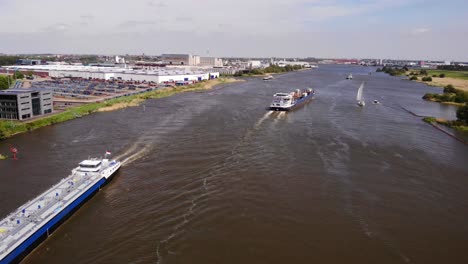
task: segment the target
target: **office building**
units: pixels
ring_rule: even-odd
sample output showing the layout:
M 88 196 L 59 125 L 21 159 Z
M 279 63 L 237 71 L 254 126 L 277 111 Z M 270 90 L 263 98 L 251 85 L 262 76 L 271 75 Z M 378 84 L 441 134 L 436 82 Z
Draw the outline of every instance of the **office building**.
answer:
M 24 89 L 9 89 L 0 91 L 0 119 L 23 120 L 53 112 L 53 102 L 52 100 L 53 92 L 48 90 Z

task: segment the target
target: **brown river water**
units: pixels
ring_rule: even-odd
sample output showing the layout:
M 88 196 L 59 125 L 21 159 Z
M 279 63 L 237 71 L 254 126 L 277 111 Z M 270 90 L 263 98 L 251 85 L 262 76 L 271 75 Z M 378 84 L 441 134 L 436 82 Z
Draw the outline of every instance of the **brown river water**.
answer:
M 354 66 L 323 66 L 318 69 L 279 75 L 269 82 L 251 77 L 244 82 L 224 85 L 209 91 L 179 94 L 168 98 L 146 101 L 143 106 L 95 114 L 13 137 L 0 142 L 0 153 L 7 154 L 10 142 L 20 149 L 19 160 L 0 161 L 0 218 L 41 193 L 64 177 L 83 159 L 102 155 L 107 149 L 125 163 L 114 179 L 84 205 L 26 258 L 24 263 L 295 263 L 468 263 L 468 146 L 435 129 L 403 109 L 422 115 L 455 118 L 455 108 L 421 100 L 422 94 L 440 89 L 378 73 L 367 74 L 376 69 Z M 283 113 L 265 111 L 274 93 L 307 87 L 316 89 L 316 99 L 293 112 Z M 367 81 L 363 92 L 368 104 L 363 109 L 356 106 L 356 92 L 362 81 Z M 344 80 L 351 71 L 355 79 Z M 382 104 L 372 105 L 377 98 Z

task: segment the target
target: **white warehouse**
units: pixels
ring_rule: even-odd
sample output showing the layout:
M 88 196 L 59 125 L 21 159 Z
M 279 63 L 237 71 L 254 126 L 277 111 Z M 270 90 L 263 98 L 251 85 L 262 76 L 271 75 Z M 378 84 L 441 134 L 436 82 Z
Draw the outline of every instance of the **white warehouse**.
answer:
M 20 71 L 47 72 L 50 77 L 61 78 L 75 78 L 111 80 L 115 79 L 127 81 L 153 82 L 157 83 L 170 82 L 177 82 L 198 81 L 210 79 L 219 78 L 219 72 L 215 72 L 199 70 L 190 70 L 183 68 L 161 68 L 154 70 L 136 70 L 129 68 L 106 67 L 88 66 L 62 65 L 38 65 L 16 66 L 17 65 L 2 67 L 13 71 L 15 70 Z

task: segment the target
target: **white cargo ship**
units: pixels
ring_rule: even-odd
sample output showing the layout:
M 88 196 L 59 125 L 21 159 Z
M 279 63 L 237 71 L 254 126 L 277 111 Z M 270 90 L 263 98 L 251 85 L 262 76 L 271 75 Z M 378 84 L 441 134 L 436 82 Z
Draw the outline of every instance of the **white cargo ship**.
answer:
M 18 262 L 22 259 L 36 246 L 45 239 L 63 222 L 71 215 L 85 202 L 95 194 L 104 185 L 109 181 L 122 164 L 116 160 L 110 160 L 105 157 L 111 153 L 107 152 L 104 159 L 90 159 L 82 161 L 79 166 L 72 170 L 71 174 L 34 199 L 21 206 L 5 218 L 0 221 L 0 264 Z
M 274 98 L 268 109 L 275 111 L 290 111 L 312 100 L 315 94 L 314 90 L 309 88 L 302 91 L 298 89 L 294 92 L 288 93 L 278 93 L 274 94 Z

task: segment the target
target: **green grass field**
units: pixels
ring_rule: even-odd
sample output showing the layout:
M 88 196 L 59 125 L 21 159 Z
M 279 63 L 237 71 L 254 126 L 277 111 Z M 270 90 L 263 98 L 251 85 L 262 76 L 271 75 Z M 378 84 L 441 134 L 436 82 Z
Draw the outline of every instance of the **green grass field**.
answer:
M 468 80 L 468 71 L 457 71 L 439 70 L 427 70 L 428 75 L 430 76 L 435 75 L 439 76 L 439 74 L 445 74 L 445 78 L 446 77 L 461 79 Z

